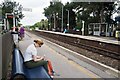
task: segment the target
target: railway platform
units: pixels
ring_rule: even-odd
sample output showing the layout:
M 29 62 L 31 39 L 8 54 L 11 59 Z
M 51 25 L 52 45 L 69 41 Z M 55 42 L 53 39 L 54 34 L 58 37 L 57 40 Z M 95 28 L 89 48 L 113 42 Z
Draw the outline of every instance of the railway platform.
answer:
M 98 41 L 102 42 L 115 44 L 120 45 L 120 41 L 119 41 L 114 37 L 109 37 L 95 36 L 86 36 L 74 34 L 67 33 L 63 33 L 50 31 L 40 30 L 35 30 L 38 31 L 46 32 L 50 33 L 64 35 L 74 37 L 82 38 L 85 39 Z

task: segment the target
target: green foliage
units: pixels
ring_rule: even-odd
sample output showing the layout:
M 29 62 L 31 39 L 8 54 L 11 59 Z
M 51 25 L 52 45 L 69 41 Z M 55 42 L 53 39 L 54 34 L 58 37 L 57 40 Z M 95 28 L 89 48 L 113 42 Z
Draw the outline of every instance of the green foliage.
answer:
M 6 13 L 11 13 L 16 12 L 16 15 L 20 16 L 18 18 L 18 19 L 22 19 L 24 17 L 21 10 L 22 9 L 22 5 L 21 5 L 18 3 L 14 1 L 7 0 L 6 2 L 6 0 L 1 4 L 2 6 L 2 14 L 4 18 Z
M 79 15 L 77 17 L 82 20 L 84 20 L 84 21 L 89 23 L 94 22 L 94 23 L 97 22 L 104 23 L 102 22 L 107 22 L 106 19 L 105 15 L 106 16 L 108 16 L 107 19 L 109 17 L 110 18 L 114 9 L 114 3 L 112 2 L 101 2 L 103 3 L 95 2 L 79 2 L 75 3 L 75 2 L 73 3 L 79 5 L 75 7 L 77 8 L 74 9 L 78 10 L 77 14 Z
M 47 18 L 48 20 L 48 24 L 50 24 L 49 27 L 50 30 L 52 30 L 54 26 L 54 18 L 56 20 L 55 23 L 56 28 L 59 27 L 60 27 L 61 23 L 60 23 L 62 16 L 61 18 L 62 13 L 61 15 L 62 11 L 62 6 L 64 5 L 60 2 L 50 2 L 50 6 L 49 6 L 45 8 L 44 9 L 44 14 Z
M 46 20 L 42 19 L 41 21 L 36 23 L 32 26 L 30 28 L 34 29 L 37 28 L 47 30 L 48 28 L 48 20 Z
M 34 26 L 30 26 L 30 29 L 35 30 L 35 27 Z
M 64 7 L 64 13 L 65 11 L 64 16 L 64 21 L 68 21 L 68 9 L 69 11 L 69 29 L 73 30 L 71 29 L 75 28 L 76 24 L 76 19 L 75 21 L 76 16 L 74 10 L 73 12 L 74 6 L 74 4 L 68 2 Z M 66 24 L 65 26 L 67 26 Z M 66 23 L 67 25 L 67 22 Z
M 61 25 L 62 19 L 62 6 L 63 8 L 63 24 L 64 28 L 68 28 L 67 27 L 68 22 L 67 24 L 68 20 L 68 11 L 66 10 L 69 10 L 69 16 L 70 14 L 69 19 L 69 24 L 70 22 L 69 27 L 71 29 L 72 29 L 76 26 L 75 19 L 75 14 L 72 10 L 73 8 L 73 4 L 68 3 L 64 6 L 61 2 L 50 2 L 50 6 L 49 6 L 45 8 L 44 9 L 44 13 L 47 18 L 49 23 L 47 23 L 51 25 L 48 27 L 52 28 L 50 29 L 51 31 L 55 24 L 55 29 L 59 29 L 60 31 L 62 24 Z M 55 23 L 54 21 L 55 18 Z
M 6 13 L 13 14 L 14 14 L 14 15 L 18 22 L 21 20 L 19 19 L 21 19 L 25 16 L 22 14 L 22 10 L 20 9 L 22 9 L 22 5 L 21 5 L 18 3 L 14 1 L 8 0 L 4 0 L 4 3 L 3 1 L 1 5 L 2 9 L 2 19 L 6 18 Z M 9 28 L 13 27 L 13 18 L 7 18 L 7 19 L 9 22 L 10 27 Z M 18 26 L 18 25 L 17 24 L 17 26 Z
M 75 28 L 81 31 L 82 27 L 82 22 L 80 21 L 79 23 L 78 21 Z

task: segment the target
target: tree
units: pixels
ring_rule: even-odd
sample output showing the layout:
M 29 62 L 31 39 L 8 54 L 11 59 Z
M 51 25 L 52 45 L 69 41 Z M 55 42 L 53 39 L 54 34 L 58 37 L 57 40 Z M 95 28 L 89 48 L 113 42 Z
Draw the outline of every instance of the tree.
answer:
M 120 0 L 118 0 L 115 2 L 115 6 L 113 14 L 115 13 L 119 14 L 120 12 Z M 115 23 L 120 22 L 120 15 L 117 15 L 115 18 Z
M 61 23 L 60 23 L 62 16 L 61 17 L 62 13 L 61 15 L 62 9 L 63 4 L 59 1 L 57 2 L 50 2 L 50 6 L 49 6 L 45 8 L 44 9 L 44 13 L 47 18 L 49 23 L 47 24 L 51 25 L 49 27 L 51 31 L 54 27 L 56 29 L 61 28 Z
M 19 22 L 21 18 L 22 19 L 24 16 L 22 13 L 22 5 L 21 5 L 18 3 L 14 1 L 6 0 L 4 2 L 3 1 L 1 5 L 2 7 L 2 16 L 4 19 L 6 15 L 4 14 L 9 13 L 13 13 L 15 17 Z M 9 19 L 10 24 L 14 23 L 13 22 L 13 19 Z M 11 26 L 12 26 L 12 25 L 11 24 Z
M 106 19 L 107 18 L 109 17 L 110 18 L 112 14 L 114 7 L 114 3 L 112 2 L 100 2 L 102 3 L 96 2 L 79 2 L 75 3 L 75 2 L 73 3 L 78 5 L 74 8 L 79 12 L 76 13 L 80 16 L 78 17 L 81 17 L 82 20 L 90 22 L 93 21 L 91 22 L 96 22 L 96 21 L 101 23 L 106 22 L 107 22 Z
M 47 20 L 42 19 L 41 21 L 36 23 L 35 23 L 33 26 L 29 27 L 33 29 L 38 28 L 42 30 L 48 30 L 49 26 L 48 28 L 48 20 L 46 19 Z
M 1 4 L 2 6 L 2 13 L 4 17 L 5 15 L 5 13 L 11 13 L 16 12 L 20 19 L 21 18 L 22 20 L 23 16 L 22 12 L 21 8 L 22 10 L 22 5 L 18 4 L 20 3 L 9 1 L 11 0 L 7 0 L 6 2 L 6 0 Z
M 68 17 L 68 13 L 67 10 L 69 10 L 69 16 L 70 14 L 69 19 L 69 24 L 70 22 L 69 27 L 71 29 L 72 29 L 76 26 L 75 19 L 75 14 L 73 10 L 72 12 L 73 6 L 73 5 L 69 3 L 68 2 L 65 6 L 60 2 L 50 2 L 50 6 L 49 6 L 46 8 L 44 8 L 44 13 L 47 18 L 48 18 L 48 22 L 49 22 L 52 29 L 54 25 L 55 27 L 55 29 L 60 31 L 61 29 L 62 23 L 61 25 L 62 21 L 62 5 L 64 7 L 63 10 L 64 8 L 63 13 L 64 11 L 63 17 L 64 15 L 63 20 L 64 21 L 63 24 L 64 28 L 67 28 Z
M 67 3 L 64 7 L 64 17 L 65 25 L 64 26 L 68 26 L 65 24 L 68 24 L 67 21 L 68 23 L 68 12 L 69 10 L 69 29 L 72 30 L 73 30 L 74 27 L 75 29 L 76 23 L 76 19 L 75 21 L 76 16 L 74 10 L 73 12 L 74 6 L 74 4 L 72 3 L 67 2 Z M 66 27 L 66 28 L 67 28 L 68 27 Z

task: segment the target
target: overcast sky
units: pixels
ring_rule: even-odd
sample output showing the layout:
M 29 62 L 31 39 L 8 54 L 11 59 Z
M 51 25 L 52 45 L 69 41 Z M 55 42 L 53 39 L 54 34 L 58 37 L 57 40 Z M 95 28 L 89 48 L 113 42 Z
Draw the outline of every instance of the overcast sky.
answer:
M 33 25 L 37 22 L 41 21 L 41 19 L 46 19 L 46 18 L 43 13 L 44 12 L 44 8 L 49 6 L 50 4 L 50 0 L 12 0 L 10 1 L 15 1 L 20 3 L 24 8 L 28 8 L 32 9 L 32 12 L 27 11 L 23 11 L 23 13 L 25 16 L 21 21 L 22 24 L 25 25 Z M 70 0 L 60 0 L 63 2 L 61 3 L 65 3 Z M 0 0 L 0 3 L 3 1 L 5 0 Z

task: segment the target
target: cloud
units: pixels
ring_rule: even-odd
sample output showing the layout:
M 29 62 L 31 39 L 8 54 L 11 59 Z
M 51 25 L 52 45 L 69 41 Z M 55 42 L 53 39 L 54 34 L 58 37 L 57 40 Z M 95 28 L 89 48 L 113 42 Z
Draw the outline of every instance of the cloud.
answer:
M 31 25 L 35 24 L 35 23 L 40 21 L 41 19 L 45 19 L 45 17 L 43 13 L 44 12 L 44 8 L 49 6 L 50 2 L 50 0 L 15 0 L 15 1 L 20 3 L 23 7 L 24 8 L 28 8 L 32 9 L 32 12 L 23 11 L 23 13 L 25 16 L 21 21 L 22 24 L 25 25 Z
M 40 7 L 36 7 L 38 8 L 34 8 L 33 7 L 32 12 L 24 12 L 22 13 L 26 16 L 20 21 L 25 25 L 33 25 L 37 22 L 41 21 L 41 19 L 46 19 L 46 18 L 43 13 L 43 9 Z

